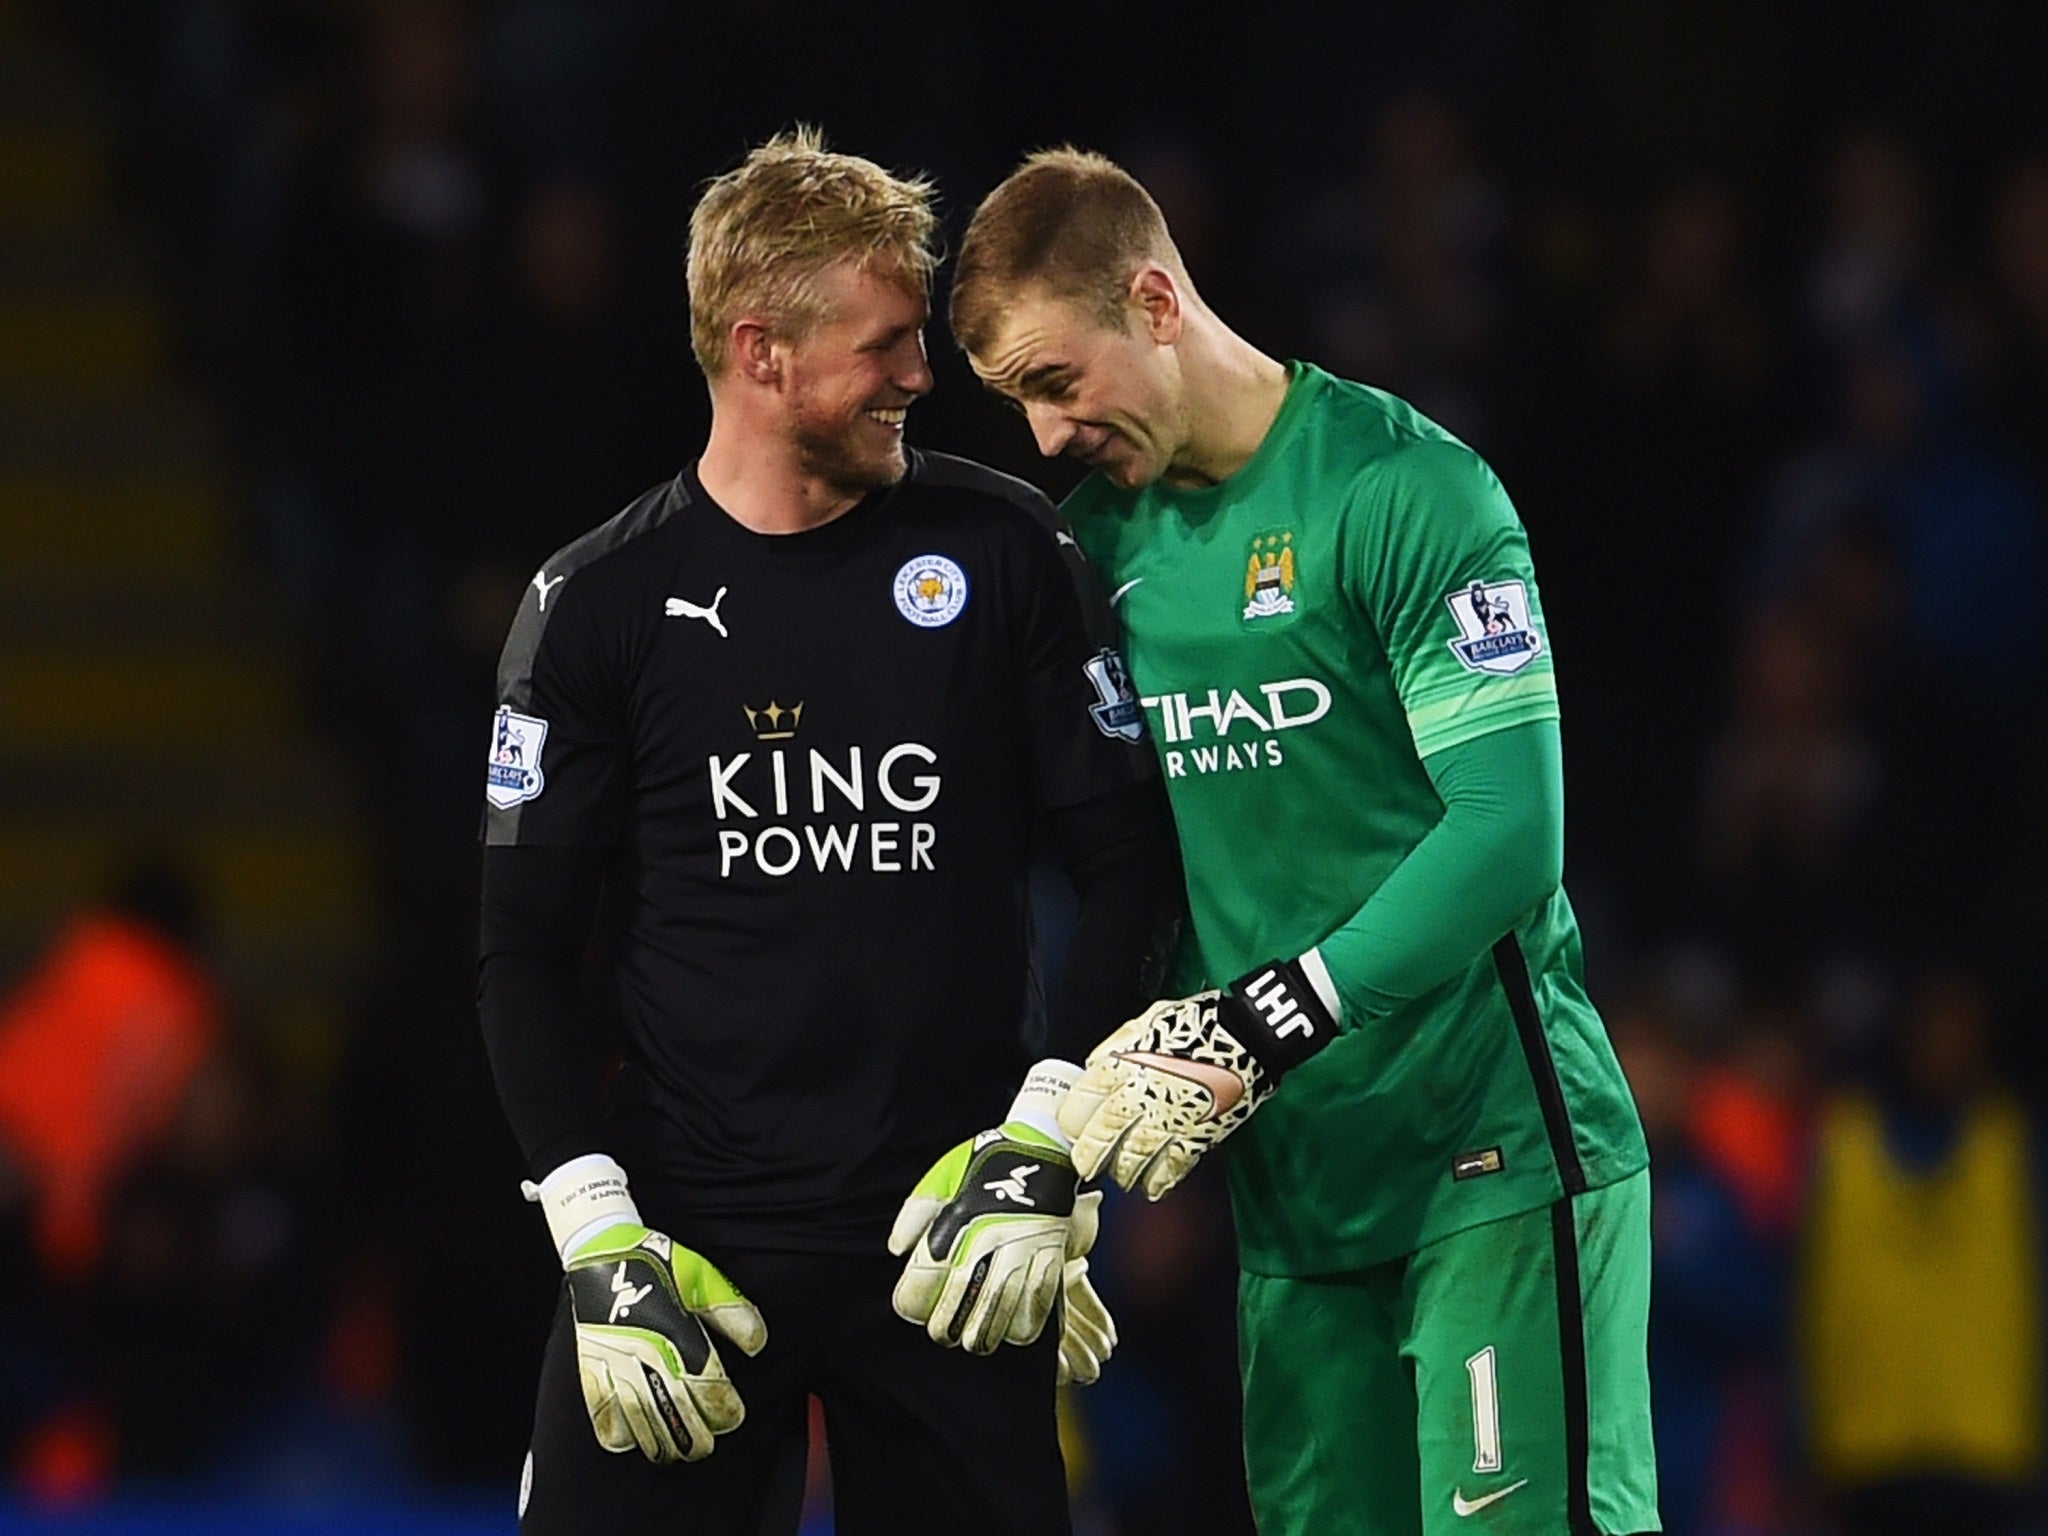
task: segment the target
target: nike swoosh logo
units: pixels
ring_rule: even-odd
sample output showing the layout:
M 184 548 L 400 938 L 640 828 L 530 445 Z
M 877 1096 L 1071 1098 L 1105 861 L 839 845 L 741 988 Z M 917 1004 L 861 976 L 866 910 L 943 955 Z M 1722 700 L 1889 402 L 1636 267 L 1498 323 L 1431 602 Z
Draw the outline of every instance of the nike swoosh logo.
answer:
M 1118 1052 L 1119 1059 L 1194 1083 L 1210 1094 L 1214 1105 L 1206 1119 L 1212 1120 L 1220 1118 L 1234 1108 L 1243 1097 L 1244 1087 L 1242 1080 L 1228 1069 L 1214 1064 L 1146 1051 Z
M 1516 1483 L 1474 1500 L 1468 1501 L 1463 1498 L 1461 1491 L 1454 1489 L 1452 1500 L 1453 1513 L 1460 1518 L 1468 1517 L 1507 1497 L 1527 1485 L 1528 1479 L 1524 1478 Z
M 1108 598 L 1108 605 L 1113 608 L 1134 587 L 1144 581 L 1145 577 L 1138 577 L 1126 582 L 1117 588 Z

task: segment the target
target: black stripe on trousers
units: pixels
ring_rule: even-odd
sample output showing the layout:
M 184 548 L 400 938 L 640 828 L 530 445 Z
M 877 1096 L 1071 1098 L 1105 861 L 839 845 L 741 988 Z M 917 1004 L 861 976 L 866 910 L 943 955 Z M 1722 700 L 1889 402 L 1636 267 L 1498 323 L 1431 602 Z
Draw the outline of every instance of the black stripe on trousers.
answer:
M 1599 1536 L 1590 1513 L 1589 1480 L 1589 1393 L 1579 1255 L 1571 1196 L 1555 1201 L 1551 1213 L 1565 1413 L 1565 1441 L 1567 1465 L 1567 1529 L 1571 1536 Z
M 1577 1152 L 1562 1088 L 1536 1006 L 1526 960 L 1512 931 L 1493 945 L 1492 955 L 1532 1078 L 1547 1136 L 1559 1173 L 1562 1189 L 1567 1197 L 1584 1192 L 1587 1184 Z

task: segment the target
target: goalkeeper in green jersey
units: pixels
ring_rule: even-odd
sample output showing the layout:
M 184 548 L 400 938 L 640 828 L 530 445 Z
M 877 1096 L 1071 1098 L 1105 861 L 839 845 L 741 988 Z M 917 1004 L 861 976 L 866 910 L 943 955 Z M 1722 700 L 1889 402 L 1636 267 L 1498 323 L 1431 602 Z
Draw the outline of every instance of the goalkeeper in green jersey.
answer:
M 1224 1138 L 1241 1261 L 1239 1320 L 1249 1488 L 1263 1533 L 1635 1533 L 1658 1528 L 1645 1351 L 1649 1260 L 1648 1156 L 1629 1092 L 1583 983 L 1578 931 L 1562 887 L 1562 780 L 1554 662 L 1523 526 L 1495 474 L 1470 448 L 1390 394 L 1259 353 L 1199 298 L 1155 204 L 1136 181 L 1101 156 L 1062 149 L 1034 155 L 983 201 L 961 245 L 951 305 L 954 332 L 981 378 L 1022 411 L 1042 452 L 1075 456 L 1094 470 L 1063 509 L 1113 596 L 1179 828 L 1193 925 L 1182 995 L 1129 1022 L 1097 1046 L 1057 1114 L 1077 1167 L 1157 1199 Z

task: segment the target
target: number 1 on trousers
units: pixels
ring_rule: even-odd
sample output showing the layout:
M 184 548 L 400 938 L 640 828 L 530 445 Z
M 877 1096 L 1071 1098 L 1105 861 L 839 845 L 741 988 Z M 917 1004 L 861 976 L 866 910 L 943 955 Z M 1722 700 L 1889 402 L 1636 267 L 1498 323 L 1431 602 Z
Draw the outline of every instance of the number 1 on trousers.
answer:
M 1500 1437 L 1496 1358 L 1494 1347 L 1488 1346 L 1465 1361 L 1471 1386 L 1475 1455 L 1473 1467 L 1475 1473 L 1491 1473 L 1500 1471 L 1503 1463 Z

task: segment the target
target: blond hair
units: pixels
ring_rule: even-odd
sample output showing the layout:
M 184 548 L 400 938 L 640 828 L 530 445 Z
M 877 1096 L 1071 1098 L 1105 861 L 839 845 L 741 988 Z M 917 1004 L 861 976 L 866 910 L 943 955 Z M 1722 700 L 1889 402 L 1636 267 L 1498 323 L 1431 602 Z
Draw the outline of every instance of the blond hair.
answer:
M 1106 156 L 1069 145 L 1035 152 L 984 198 L 970 221 L 957 258 L 950 305 L 950 321 L 957 342 L 971 354 L 982 354 L 992 342 L 1005 298 L 1021 290 L 1075 304 L 1102 326 L 1120 329 L 1131 278 L 1140 266 L 1156 262 L 1187 285 L 1187 274 L 1158 205 L 1138 181 Z
M 817 280 L 826 269 L 850 260 L 861 270 L 891 273 L 926 294 L 938 263 L 933 185 L 926 177 L 900 178 L 865 158 L 828 151 L 819 129 L 801 125 L 752 150 L 738 167 L 708 182 L 691 216 L 686 269 L 693 351 L 706 376 L 716 379 L 728 364 L 731 326 L 742 316 L 758 315 L 780 336 L 798 340 L 825 315 Z

